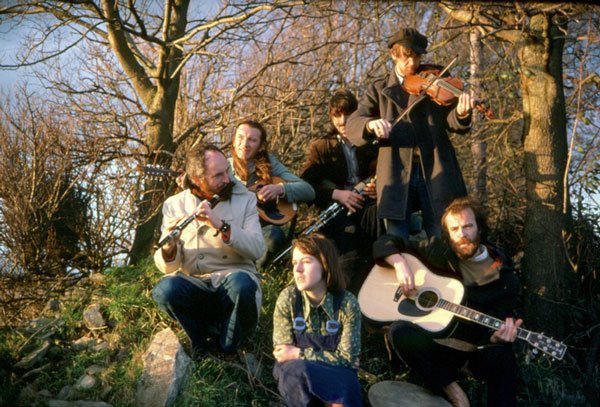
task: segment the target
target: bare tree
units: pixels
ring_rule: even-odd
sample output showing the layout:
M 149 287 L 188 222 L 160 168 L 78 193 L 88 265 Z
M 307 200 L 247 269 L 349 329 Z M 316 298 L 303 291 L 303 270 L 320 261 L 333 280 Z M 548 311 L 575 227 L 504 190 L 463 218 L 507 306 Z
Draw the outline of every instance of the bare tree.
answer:
M 468 24 L 475 24 L 484 34 L 513 45 L 520 62 L 520 78 L 524 120 L 523 137 L 527 201 L 524 232 L 525 254 L 523 265 L 529 291 L 527 315 L 530 324 L 562 335 L 567 332 L 569 320 L 568 308 L 562 305 L 572 301 L 577 290 L 576 280 L 567 260 L 566 239 L 570 233 L 571 217 L 567 183 L 564 176 L 567 172 L 567 122 L 563 83 L 562 58 L 569 16 L 582 11 L 580 7 L 568 5 L 533 3 L 515 3 L 513 4 L 470 6 L 444 4 L 443 7 L 451 17 Z

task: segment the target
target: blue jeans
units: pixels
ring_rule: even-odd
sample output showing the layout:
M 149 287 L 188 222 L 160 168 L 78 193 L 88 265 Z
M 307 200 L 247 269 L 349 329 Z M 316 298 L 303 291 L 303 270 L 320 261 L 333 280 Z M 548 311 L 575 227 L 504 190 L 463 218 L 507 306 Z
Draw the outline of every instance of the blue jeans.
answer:
M 256 327 L 258 316 L 256 301 L 257 283 L 245 272 L 233 272 L 224 279 L 222 284 L 216 289 L 209 283 L 199 279 L 195 282 L 191 282 L 188 278 L 176 275 L 163 278 L 152 290 L 153 297 L 159 308 L 178 321 L 189 337 L 194 351 L 204 350 L 206 338 L 210 332 L 218 333 L 221 348 L 225 351 L 235 351 L 244 339 L 249 336 Z
M 440 220 L 434 215 L 426 183 L 422 173 L 421 165 L 417 162 L 412 165 L 409 185 L 406 209 L 403 220 L 385 218 L 384 221 L 387 233 L 396 236 L 408 239 L 410 235 L 411 225 L 411 215 L 420 209 L 422 212 L 423 227 L 429 239 L 434 236 L 441 237 L 441 229 Z
M 280 226 L 270 224 L 262 227 L 262 232 L 265 242 L 267 250 L 256 262 L 257 269 L 260 269 L 264 267 L 266 263 L 276 256 L 283 250 L 285 250 L 286 236 L 283 230 Z

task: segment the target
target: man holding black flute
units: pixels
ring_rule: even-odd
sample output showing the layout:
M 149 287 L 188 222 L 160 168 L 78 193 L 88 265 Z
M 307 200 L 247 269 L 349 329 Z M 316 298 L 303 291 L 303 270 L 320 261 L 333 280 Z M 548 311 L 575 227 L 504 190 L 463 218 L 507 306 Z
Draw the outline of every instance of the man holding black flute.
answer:
M 191 340 L 192 350 L 197 357 L 205 348 L 207 338 L 212 335 L 217 337 L 221 349 L 225 352 L 235 352 L 243 340 L 250 335 L 256 326 L 262 297 L 258 276 L 254 263 L 265 251 L 265 245 L 256 208 L 256 196 L 240 184 L 231 180 L 228 175 L 228 163 L 226 157 L 218 147 L 209 144 L 195 146 L 186 156 L 186 175 L 188 188 L 166 200 L 163 205 L 163 216 L 160 245 L 154 256 L 156 267 L 167 275 L 153 288 L 153 298 L 161 309 L 179 322 Z M 188 225 L 177 232 L 177 227 L 187 221 Z
M 306 160 L 301 172 L 301 177 L 309 183 L 315 191 L 316 197 L 314 203 L 322 212 L 337 202 L 346 208 L 328 223 L 320 232 L 333 240 L 339 252 L 350 290 L 355 292 L 361 277 L 372 265 L 370 248 L 372 243 L 377 237 L 379 232 L 375 201 L 375 174 L 377 154 L 377 147 L 370 143 L 358 148 L 348 140 L 346 132 L 346 121 L 359 105 L 356 97 L 347 89 L 338 89 L 332 96 L 329 102 L 329 115 L 331 122 L 331 128 L 327 134 L 312 141 L 309 147 Z M 357 192 L 356 186 L 365 180 L 366 185 L 362 191 Z

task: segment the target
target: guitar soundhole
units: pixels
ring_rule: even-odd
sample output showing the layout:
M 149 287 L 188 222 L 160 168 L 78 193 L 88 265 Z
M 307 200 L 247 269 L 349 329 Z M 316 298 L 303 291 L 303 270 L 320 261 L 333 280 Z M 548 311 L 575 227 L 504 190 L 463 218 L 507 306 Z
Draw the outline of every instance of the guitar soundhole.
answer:
M 439 300 L 439 294 L 432 290 L 425 290 L 417 294 L 416 303 L 419 308 L 426 311 L 433 309 Z

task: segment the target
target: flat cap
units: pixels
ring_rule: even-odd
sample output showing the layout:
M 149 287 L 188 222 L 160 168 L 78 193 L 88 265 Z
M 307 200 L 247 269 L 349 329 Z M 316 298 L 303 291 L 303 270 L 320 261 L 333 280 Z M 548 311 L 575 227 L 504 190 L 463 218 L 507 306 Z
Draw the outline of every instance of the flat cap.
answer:
M 425 54 L 428 43 L 428 41 L 426 37 L 413 28 L 404 28 L 396 32 L 393 36 L 389 38 L 388 43 L 388 48 L 392 48 L 393 45 L 397 43 L 405 47 L 410 48 L 414 51 L 419 54 Z

